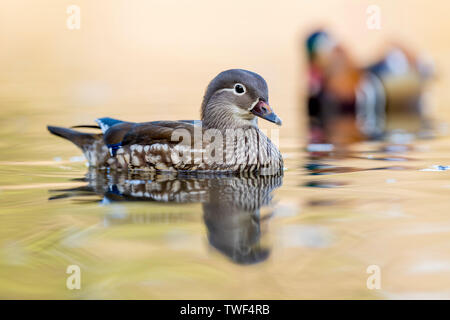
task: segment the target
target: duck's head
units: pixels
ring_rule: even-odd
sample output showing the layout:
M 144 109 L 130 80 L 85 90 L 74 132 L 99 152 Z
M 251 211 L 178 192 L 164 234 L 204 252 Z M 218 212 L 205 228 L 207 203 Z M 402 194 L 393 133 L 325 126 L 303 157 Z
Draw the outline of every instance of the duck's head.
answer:
M 210 128 L 224 129 L 229 128 L 240 128 L 248 126 L 257 126 L 257 116 L 274 123 L 281 125 L 281 121 L 268 104 L 268 89 L 266 81 L 259 75 L 253 72 L 240 69 L 231 69 L 220 73 L 211 81 L 206 90 L 202 104 L 202 118 L 204 126 Z
M 319 30 L 312 33 L 307 37 L 305 44 L 309 62 L 324 67 L 331 59 L 331 57 L 338 46 L 337 42 L 326 32 L 322 30 Z

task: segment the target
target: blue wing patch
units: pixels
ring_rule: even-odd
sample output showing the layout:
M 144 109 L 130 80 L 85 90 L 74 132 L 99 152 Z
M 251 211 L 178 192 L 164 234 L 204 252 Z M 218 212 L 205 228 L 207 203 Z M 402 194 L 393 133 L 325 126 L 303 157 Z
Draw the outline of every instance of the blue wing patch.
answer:
M 125 122 L 124 121 L 111 118 L 107 117 L 103 118 L 100 118 L 95 120 L 95 121 L 100 127 L 103 133 L 104 133 L 111 127 L 117 124 L 121 123 Z
M 105 118 L 100 118 L 95 120 L 95 121 L 100 127 L 103 134 L 110 128 L 115 125 L 120 123 L 124 123 L 125 121 L 120 120 L 107 117 L 103 117 Z M 121 143 L 117 143 L 113 144 L 108 144 L 107 146 L 110 154 L 113 158 L 116 154 L 118 149 L 122 147 Z

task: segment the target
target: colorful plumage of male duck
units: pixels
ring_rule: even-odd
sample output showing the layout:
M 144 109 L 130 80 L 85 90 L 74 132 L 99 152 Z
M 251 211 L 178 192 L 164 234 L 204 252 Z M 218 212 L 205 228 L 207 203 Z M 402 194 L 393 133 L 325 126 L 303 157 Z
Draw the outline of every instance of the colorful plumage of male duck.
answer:
M 356 120 L 357 107 L 356 90 L 362 79 L 361 71 L 344 48 L 326 32 L 319 30 L 309 35 L 306 41 L 306 47 L 308 62 L 308 109 L 310 136 L 309 142 L 313 144 L 330 143 L 341 147 L 364 138 Z
M 277 173 L 283 170 L 283 161 L 280 151 L 258 127 L 257 117 L 281 125 L 281 121 L 268 104 L 268 88 L 265 80 L 256 73 L 240 69 L 232 69 L 220 73 L 211 81 L 206 90 L 201 107 L 201 120 L 161 121 L 138 123 L 123 121 L 110 118 L 101 118 L 96 120 L 102 132 L 97 134 L 81 132 L 71 129 L 51 126 L 47 127 L 51 133 L 69 140 L 82 149 L 90 166 L 102 169 L 107 168 L 120 171 L 125 170 L 230 172 L 248 172 Z M 75 126 L 79 127 L 97 127 L 95 126 Z
M 339 42 L 322 29 L 309 35 L 306 41 L 309 71 L 308 114 L 310 121 L 310 143 L 332 143 L 338 145 L 369 139 L 378 139 L 395 130 L 403 130 L 409 132 L 418 132 L 426 126 L 427 122 L 424 101 L 425 87 L 433 72 L 431 65 L 410 52 L 399 45 L 392 46 L 376 63 L 368 66 L 358 66 Z

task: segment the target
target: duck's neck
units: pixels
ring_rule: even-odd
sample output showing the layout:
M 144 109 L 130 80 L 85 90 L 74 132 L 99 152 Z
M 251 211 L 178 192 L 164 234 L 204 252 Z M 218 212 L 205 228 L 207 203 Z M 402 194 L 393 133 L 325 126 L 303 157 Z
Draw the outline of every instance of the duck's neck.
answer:
M 223 143 L 227 144 L 231 141 L 235 146 L 235 151 L 231 154 L 234 160 L 233 169 L 236 163 L 240 163 L 244 167 L 253 169 L 258 168 L 262 170 L 280 170 L 283 166 L 283 161 L 280 153 L 277 147 L 258 127 L 256 117 L 247 120 L 234 112 L 226 112 L 229 108 L 212 108 L 205 113 L 205 108 L 202 112 L 202 124 L 203 130 L 213 129 L 218 130 L 223 134 L 222 139 Z
M 253 114 L 249 114 L 249 112 L 240 108 L 236 106 L 219 103 L 215 105 L 208 104 L 202 108 L 202 121 L 204 129 L 216 129 L 222 131 L 229 129 L 245 129 L 253 127 L 258 129 L 257 118 Z

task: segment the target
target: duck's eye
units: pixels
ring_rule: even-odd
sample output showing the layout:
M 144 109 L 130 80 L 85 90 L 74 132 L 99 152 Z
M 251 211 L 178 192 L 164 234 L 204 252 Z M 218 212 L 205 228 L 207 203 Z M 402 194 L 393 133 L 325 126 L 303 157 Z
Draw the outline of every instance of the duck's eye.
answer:
M 245 93 L 246 91 L 245 86 L 239 83 L 237 83 L 236 85 L 235 83 L 234 89 L 235 93 L 239 95 L 241 95 Z

